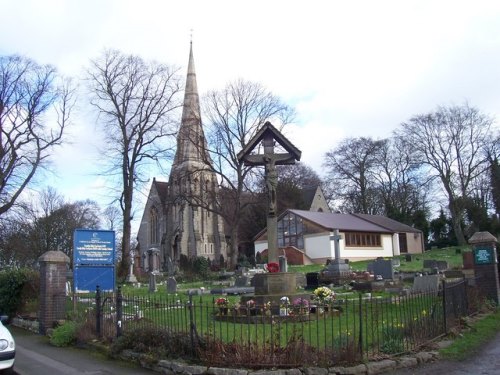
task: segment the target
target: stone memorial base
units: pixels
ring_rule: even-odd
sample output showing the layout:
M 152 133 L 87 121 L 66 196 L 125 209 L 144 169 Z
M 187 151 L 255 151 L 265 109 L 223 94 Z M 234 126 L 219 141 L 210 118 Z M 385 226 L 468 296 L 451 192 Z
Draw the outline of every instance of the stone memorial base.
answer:
M 349 264 L 344 261 L 346 260 L 340 259 L 334 259 L 331 263 L 327 265 L 325 269 L 321 271 L 320 276 L 320 283 L 327 284 L 331 283 L 335 285 L 341 285 L 343 280 L 347 278 L 350 274 Z

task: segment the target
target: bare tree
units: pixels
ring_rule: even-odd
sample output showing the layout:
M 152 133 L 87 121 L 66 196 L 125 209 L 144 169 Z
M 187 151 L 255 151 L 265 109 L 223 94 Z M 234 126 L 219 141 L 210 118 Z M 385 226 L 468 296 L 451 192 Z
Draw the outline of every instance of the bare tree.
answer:
M 396 133 L 410 144 L 422 162 L 430 167 L 431 173 L 438 178 L 444 191 L 446 197 L 455 235 L 459 245 L 467 244 L 465 238 L 462 226 L 464 217 L 464 203 L 470 192 L 474 181 L 488 169 L 487 157 L 485 150 L 491 141 L 492 119 L 481 113 L 477 108 L 471 107 L 466 103 L 461 106 L 440 107 L 434 112 L 414 116 L 407 122 L 403 123 Z
M 109 176 L 119 176 L 120 194 L 119 201 L 123 217 L 123 236 L 121 250 L 121 260 L 118 274 L 124 276 L 127 272 L 129 263 L 131 230 L 131 221 L 133 217 L 133 205 L 134 189 L 144 181 L 142 174 L 144 166 L 149 162 L 165 157 L 170 148 L 167 138 L 175 135 L 173 111 L 181 105 L 177 97 L 181 89 L 176 69 L 162 64 L 147 62 L 136 56 L 122 54 L 118 51 L 107 50 L 100 59 L 92 61 L 88 75 L 91 91 L 91 103 L 99 112 L 107 142 L 106 156 L 111 166 L 105 173 Z
M 383 144 L 378 154 L 377 167 L 377 173 L 373 174 L 380 197 L 380 205 L 383 207 L 385 215 L 391 218 L 405 223 L 409 225 L 415 225 L 415 216 L 427 215 L 428 194 L 432 178 L 427 177 L 426 171 L 413 151 L 412 146 L 402 138 L 394 137 Z
M 204 99 L 204 113 L 209 121 L 205 121 L 208 126 L 207 137 L 209 150 L 213 160 L 213 169 L 218 176 L 225 193 L 224 205 L 219 204 L 216 209 L 229 226 L 231 241 L 231 258 L 232 264 L 236 264 L 238 256 L 239 237 L 238 233 L 242 211 L 247 205 L 255 203 L 255 199 L 252 199 L 252 185 L 255 181 L 251 169 L 238 162 L 237 154 L 254 135 L 267 120 L 279 128 L 291 122 L 294 117 L 294 110 L 260 84 L 239 79 L 229 84 L 221 90 L 209 92 Z
M 374 176 L 378 166 L 377 162 L 381 149 L 388 140 L 374 140 L 370 138 L 360 137 L 362 138 L 348 138 L 344 140 L 334 149 L 326 153 L 324 165 L 328 170 L 329 183 L 336 194 L 336 198 L 340 200 L 342 209 L 346 211 L 353 212 L 371 214 L 381 214 L 381 208 L 377 203 L 377 191 Z
M 15 56 L 0 56 L 0 216 L 6 212 L 15 205 L 22 192 L 32 182 L 37 171 L 46 166 L 49 158 L 54 148 L 62 143 L 64 131 L 68 123 L 70 114 L 74 103 L 73 90 L 69 81 L 58 85 L 58 77 L 54 67 L 47 65 L 42 66 L 30 59 L 13 55 Z M 52 123 L 51 118 L 55 119 Z

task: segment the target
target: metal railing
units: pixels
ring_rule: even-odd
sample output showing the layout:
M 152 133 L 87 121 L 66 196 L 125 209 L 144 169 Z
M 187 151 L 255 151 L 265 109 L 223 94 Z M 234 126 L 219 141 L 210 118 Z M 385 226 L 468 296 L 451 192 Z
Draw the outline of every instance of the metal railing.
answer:
M 268 302 L 264 305 L 240 306 L 235 297 L 230 297 L 227 305 L 216 305 L 217 296 L 169 295 L 154 294 L 142 295 L 122 295 L 120 288 L 116 293 L 97 293 L 86 296 L 74 296 L 73 309 L 75 315 L 94 323 L 89 325 L 95 328 L 95 335 L 104 340 L 112 341 L 118 336 L 146 330 L 165 330 L 171 335 L 183 336 L 189 344 L 189 355 L 194 356 L 205 365 L 235 367 L 240 366 L 257 368 L 301 366 L 305 365 L 328 366 L 351 363 L 383 355 L 408 352 L 447 332 L 461 317 L 472 314 L 478 303 L 471 302 L 471 289 L 465 280 L 451 283 L 442 282 L 440 290 L 401 296 L 366 297 L 362 294 L 340 297 L 331 303 L 310 302 L 300 305 L 274 305 Z

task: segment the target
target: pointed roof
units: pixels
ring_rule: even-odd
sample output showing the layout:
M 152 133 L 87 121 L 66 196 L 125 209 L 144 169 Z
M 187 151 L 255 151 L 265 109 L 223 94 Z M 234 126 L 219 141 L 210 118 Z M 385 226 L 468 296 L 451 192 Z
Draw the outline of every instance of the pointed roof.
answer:
M 207 149 L 207 145 L 202 126 L 200 106 L 195 69 L 192 42 L 190 42 L 190 51 L 183 106 L 182 117 L 177 139 L 177 149 L 173 165 L 173 169 L 180 167 L 186 167 L 185 164 L 205 164 L 210 161 Z

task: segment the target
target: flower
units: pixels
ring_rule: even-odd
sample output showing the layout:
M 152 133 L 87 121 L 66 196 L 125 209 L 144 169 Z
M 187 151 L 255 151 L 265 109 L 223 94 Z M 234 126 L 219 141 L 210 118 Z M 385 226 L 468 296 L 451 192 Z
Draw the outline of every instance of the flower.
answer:
M 220 307 L 227 307 L 228 303 L 228 299 L 223 297 L 219 297 L 221 298 L 216 299 L 215 304 Z
M 285 306 L 290 304 L 290 301 L 288 297 L 286 296 L 284 296 L 280 298 L 280 303 L 281 305 L 285 305 Z
M 266 310 L 270 310 L 271 308 L 271 301 L 269 301 L 263 304 L 263 309 Z
M 322 286 L 324 287 L 319 287 L 315 289 L 313 293 L 314 293 L 315 298 L 322 302 L 330 301 L 335 298 L 335 294 L 330 288 L 326 287 Z
M 268 263 L 267 264 L 267 268 L 268 272 L 272 273 L 276 273 L 279 272 L 279 264 L 275 262 L 270 262 Z
M 299 297 L 300 298 L 296 298 L 293 302 L 293 305 L 296 307 L 308 307 L 309 303 L 310 302 L 306 299 Z
M 256 303 L 255 302 L 253 299 L 251 299 L 246 302 L 246 306 L 249 308 L 254 308 Z

